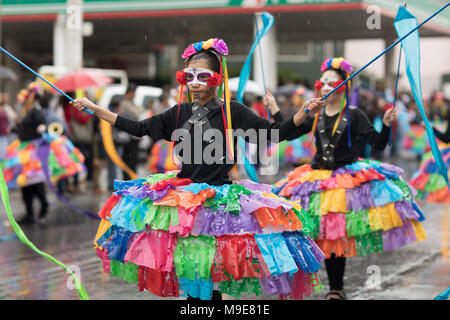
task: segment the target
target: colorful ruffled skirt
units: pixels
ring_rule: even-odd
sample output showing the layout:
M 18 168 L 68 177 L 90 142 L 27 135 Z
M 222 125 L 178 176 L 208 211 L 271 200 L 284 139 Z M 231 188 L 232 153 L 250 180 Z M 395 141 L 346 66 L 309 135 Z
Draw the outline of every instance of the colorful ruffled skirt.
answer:
M 277 193 L 294 201 L 300 201 L 301 206 L 306 212 L 316 227 L 310 235 L 316 242 L 328 259 L 333 252 L 337 256 L 343 256 L 347 257 L 365 255 L 370 253 L 394 250 L 410 243 L 421 241 L 427 237 L 420 222 L 424 220 L 424 216 L 414 200 L 414 192 L 401 177 L 402 169 L 389 164 L 371 160 L 360 160 L 352 164 L 347 165 L 336 170 L 314 170 L 309 164 L 298 167 L 287 174 L 287 178 L 277 183 L 278 189 Z
M 278 144 L 270 144 L 269 155 L 274 153 L 278 155 L 281 164 L 287 163 L 297 165 L 301 163 L 305 163 L 309 162 L 313 159 L 315 152 L 314 140 L 312 134 L 307 134 L 309 135 L 304 135 L 296 139 L 288 141 L 283 141 Z
M 0 163 L 1 168 L 9 189 L 12 189 L 18 186 L 21 187 L 45 181 L 45 174 L 42 168 L 41 158 L 43 155 L 44 148 L 49 146 L 48 157 L 48 162 L 49 178 L 53 181 L 74 175 L 85 170 L 84 164 L 85 159 L 83 155 L 66 136 L 62 136 L 51 134 L 44 134 L 42 137 L 34 140 L 22 142 L 18 139 L 12 142 L 7 148 L 5 153 L 2 157 Z
M 410 183 L 417 191 L 416 199 L 424 200 L 428 202 L 450 204 L 450 193 L 447 185 L 443 177 L 439 174 L 439 170 L 431 151 L 424 155 L 424 156 L 419 169 L 414 174 L 410 182 Z M 447 169 L 448 170 L 450 163 L 450 144 L 440 145 L 440 150 Z
M 202 299 L 211 299 L 213 289 L 240 298 L 241 293 L 252 294 L 278 295 L 282 298 L 301 299 L 313 290 L 318 291 L 321 286 L 317 273 L 324 259 L 324 255 L 308 234 L 315 228 L 308 216 L 297 203 L 290 202 L 271 193 L 272 186 L 243 181 L 229 185 L 214 186 L 203 183 L 194 183 L 189 179 L 180 179 L 174 174 L 156 174 L 143 179 L 124 181 L 115 181 L 115 191 L 100 210 L 99 215 L 102 219 L 95 240 L 97 254 L 102 259 L 104 272 L 138 285 L 139 291 L 146 290 L 158 296 L 167 297 L 189 296 Z
M 149 155 L 147 159 L 147 168 L 150 173 L 163 173 L 169 171 L 175 170 L 179 170 L 181 167 L 174 163 L 172 157 L 172 147 L 171 143 L 164 140 L 158 140 L 153 146 Z

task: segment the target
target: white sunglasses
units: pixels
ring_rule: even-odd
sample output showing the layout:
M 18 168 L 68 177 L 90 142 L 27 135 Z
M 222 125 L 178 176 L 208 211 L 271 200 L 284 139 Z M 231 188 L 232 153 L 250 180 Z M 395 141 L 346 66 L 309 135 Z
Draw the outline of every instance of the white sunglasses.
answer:
M 185 79 L 188 84 L 200 84 L 204 85 L 208 83 L 206 82 L 212 77 L 214 73 L 208 69 L 200 68 L 192 67 L 194 68 L 188 68 L 184 69 Z

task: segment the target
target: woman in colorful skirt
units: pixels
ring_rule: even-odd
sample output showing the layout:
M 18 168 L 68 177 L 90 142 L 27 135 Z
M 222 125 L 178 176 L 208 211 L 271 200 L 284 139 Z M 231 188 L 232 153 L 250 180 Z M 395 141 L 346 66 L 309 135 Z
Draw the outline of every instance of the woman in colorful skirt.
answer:
M 439 174 L 439 170 L 431 151 L 425 154 L 418 170 L 414 174 L 410 182 L 410 184 L 418 191 L 416 199 L 423 200 L 434 203 L 450 204 L 450 193 L 447 185 L 443 177 Z M 450 163 L 450 112 L 447 111 L 447 126 L 445 130 L 442 130 L 442 125 L 438 127 L 434 125 L 433 130 L 436 138 L 443 142 L 438 145 L 447 169 L 448 170 Z
M 402 170 L 395 166 L 377 161 L 357 159 L 357 146 L 362 139 L 378 150 L 384 149 L 388 141 L 390 127 L 397 117 L 396 107 L 385 111 L 381 133 L 375 130 L 365 114 L 359 109 L 349 106 L 348 99 L 349 86 L 345 84 L 327 98 L 327 105 L 320 112 L 304 121 L 293 134 L 305 134 L 312 131 L 315 135 L 317 151 L 311 164 L 300 166 L 288 173 L 286 178 L 278 183 L 279 195 L 286 197 L 293 201 L 300 200 L 302 208 L 306 211 L 317 227 L 312 236 L 325 255 L 325 263 L 331 289 L 326 298 L 340 300 L 346 299 L 343 281 L 346 258 L 397 249 L 407 244 L 423 240 L 426 236 L 420 223 L 424 218 L 413 199 L 413 195 L 407 184 L 401 177 Z M 320 80 L 316 82 L 315 87 L 320 96 L 324 96 L 349 77 L 353 66 L 344 58 L 331 58 L 324 61 L 321 68 L 323 73 Z
M 80 110 L 87 108 L 116 127 L 136 136 L 148 135 L 155 140 L 163 139 L 175 142 L 174 151 L 183 163 L 178 174 L 157 174 L 141 179 L 115 182 L 115 191 L 100 210 L 101 221 L 95 240 L 98 254 L 103 261 L 104 272 L 138 285 L 140 291 L 146 290 L 161 297 L 184 297 L 206 299 L 221 299 L 221 292 L 239 297 L 241 293 L 275 295 L 299 299 L 320 285 L 316 272 L 323 260 L 323 254 L 307 235 L 312 226 L 309 220 L 298 204 L 287 201 L 271 193 L 271 186 L 244 181 L 232 183 L 228 174 L 235 164 L 236 142 L 224 133 L 232 126 L 233 130 L 253 130 L 260 136 L 266 134 L 263 145 L 272 137 L 273 129 L 279 133 L 279 138 L 283 139 L 306 119 L 305 110 L 315 113 L 324 103 L 312 99 L 292 118 L 282 123 L 271 123 L 255 114 L 250 108 L 230 99 L 226 64 L 227 46 L 223 40 L 215 38 L 195 43 L 187 48 L 181 57 L 185 60 L 184 70 L 177 72 L 177 81 L 188 89 L 193 102 L 181 103 L 160 114 L 141 121 L 132 121 L 97 106 L 85 98 L 76 100 L 73 105 Z M 220 98 L 224 94 L 223 100 L 216 97 L 218 86 Z
M 0 166 L 9 189 L 21 186 L 22 196 L 26 209 L 26 216 L 18 222 L 25 224 L 35 222 L 33 207 L 33 198 L 37 197 L 41 203 L 39 215 L 39 222 L 45 217 L 48 211 L 48 202 L 46 198 L 44 181 L 46 180 L 46 174 L 44 169 L 46 165 L 49 179 L 54 182 L 84 170 L 84 158 L 80 151 L 65 136 L 46 133 L 46 119 L 39 105 L 40 94 L 38 85 L 31 83 L 27 90 L 22 90 L 20 98 L 24 101 L 18 124 L 13 130 L 19 137 L 7 147 L 5 154 L 0 155 Z

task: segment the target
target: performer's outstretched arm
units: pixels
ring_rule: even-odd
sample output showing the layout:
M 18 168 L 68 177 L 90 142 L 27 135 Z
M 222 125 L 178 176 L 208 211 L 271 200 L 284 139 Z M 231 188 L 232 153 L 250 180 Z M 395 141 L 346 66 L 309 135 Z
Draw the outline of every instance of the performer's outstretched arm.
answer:
M 142 137 L 146 135 L 150 136 L 152 139 L 157 140 L 163 139 L 170 140 L 172 132 L 175 128 L 175 125 L 177 108 L 171 108 L 164 112 L 150 118 L 139 121 L 128 119 L 104 108 L 102 108 L 96 105 L 88 99 L 84 97 L 85 98 L 77 99 L 73 102 L 74 107 L 80 110 L 87 109 L 93 111 L 96 116 L 108 122 L 113 126 L 128 133 L 137 137 Z

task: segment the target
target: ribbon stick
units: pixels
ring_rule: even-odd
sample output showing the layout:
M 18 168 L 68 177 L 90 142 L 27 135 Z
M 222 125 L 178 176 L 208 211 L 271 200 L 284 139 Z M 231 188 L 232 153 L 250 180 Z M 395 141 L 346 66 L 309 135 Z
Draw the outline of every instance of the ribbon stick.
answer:
M 257 29 L 254 42 L 245 61 L 240 73 L 239 80 L 237 96 L 237 101 L 242 103 L 246 84 L 250 77 L 251 65 L 253 54 L 261 39 L 271 28 L 273 24 L 274 20 L 273 16 L 266 12 L 262 12 L 261 18 L 263 25 L 261 29 Z M 240 149 L 241 157 L 243 161 L 246 172 L 250 179 L 255 182 L 259 182 L 258 176 L 255 168 L 249 161 L 245 153 L 245 143 L 242 137 L 238 137 L 238 144 Z
M 2 172 L 0 169 L 0 192 L 3 204 L 6 210 L 7 216 L 13 229 L 20 240 L 34 251 L 45 258 L 53 262 L 66 270 L 70 275 L 73 279 L 75 283 L 75 287 L 79 295 L 81 300 L 89 300 L 89 298 L 86 290 L 79 279 L 75 275 L 67 266 L 55 258 L 48 254 L 39 250 L 26 236 L 23 231 L 14 219 L 11 208 L 9 197 L 8 189 Z
M 432 126 L 427 118 L 424 106 L 422 95 L 420 72 L 420 42 L 417 23 L 417 19 L 404 7 L 400 5 L 394 22 L 394 26 L 399 37 L 404 40 L 401 43 L 404 52 L 406 72 L 416 104 L 425 126 L 431 149 L 440 173 L 445 180 L 449 189 L 450 187 L 447 170 L 440 151 L 436 142 Z M 439 12 L 446 8 L 450 3 L 446 3 L 448 4 L 438 11 Z M 405 39 L 407 36 L 412 34 L 413 35 Z
M 400 49 L 398 63 L 396 78 L 394 93 L 394 99 L 392 108 L 395 108 L 396 106 L 397 97 L 398 93 L 398 83 L 400 71 L 401 61 L 402 48 L 400 45 Z M 392 126 L 391 124 L 391 126 L 389 129 L 389 137 L 388 144 L 391 145 Z
M 7 50 L 0 46 L 0 50 L 2 51 L 11 58 L 20 64 L 25 68 L 36 76 L 54 89 L 71 101 L 75 100 L 61 90 L 48 81 L 42 76 L 40 75 L 9 52 Z M 85 108 L 83 110 L 92 115 L 94 113 L 93 112 Z
M 449 6 L 450 2 L 449 2 L 434 13 L 420 24 L 415 26 L 415 27 L 405 34 L 399 39 L 374 58 L 371 61 L 361 68 L 331 91 L 328 94 L 321 98 L 321 102 L 327 98 L 342 86 L 346 84 L 350 80 L 361 72 L 383 55 L 394 47 L 399 43 L 400 43 L 409 36 L 415 31 L 416 31 L 435 16 L 441 12 Z M 306 108 L 305 113 L 309 112 L 308 108 L 307 110 Z
M 267 92 L 267 88 L 265 79 L 264 68 L 262 53 L 262 46 L 260 41 L 258 45 L 259 50 L 259 54 L 261 70 L 263 83 L 264 93 L 266 93 Z M 258 34 L 259 30 L 259 25 L 257 16 L 256 15 L 254 16 L 255 20 L 256 31 Z M 270 120 L 270 110 L 268 106 L 267 105 L 266 109 L 268 117 L 269 122 Z

